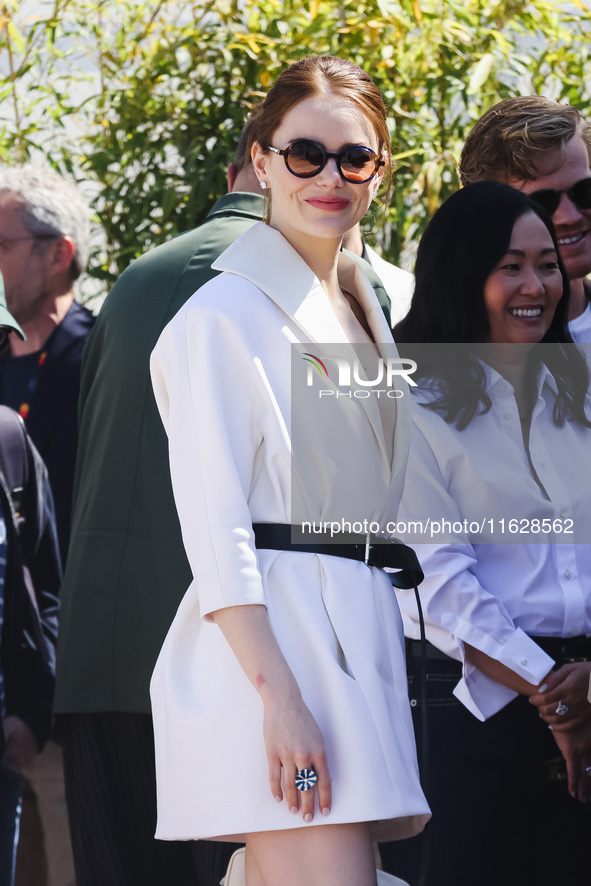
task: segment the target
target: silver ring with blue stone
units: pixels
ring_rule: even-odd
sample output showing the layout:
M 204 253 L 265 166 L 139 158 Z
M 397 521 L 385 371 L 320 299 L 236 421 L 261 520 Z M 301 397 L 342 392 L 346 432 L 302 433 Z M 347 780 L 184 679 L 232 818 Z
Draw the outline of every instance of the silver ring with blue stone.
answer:
M 317 782 L 317 775 L 313 769 L 301 769 L 297 774 L 295 778 L 295 783 L 296 787 L 299 791 L 306 792 L 313 788 Z

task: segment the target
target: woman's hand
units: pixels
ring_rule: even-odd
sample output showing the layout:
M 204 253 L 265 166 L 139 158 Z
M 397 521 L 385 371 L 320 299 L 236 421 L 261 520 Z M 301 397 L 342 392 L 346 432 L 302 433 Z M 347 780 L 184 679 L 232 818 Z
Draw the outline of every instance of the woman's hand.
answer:
M 269 765 L 269 775 L 271 790 L 278 803 L 285 798 L 291 811 L 296 815 L 300 809 L 303 819 L 308 822 L 313 819 L 316 794 L 318 798 L 318 806 L 324 816 L 329 814 L 332 802 L 331 785 L 323 739 L 319 727 L 298 692 L 296 696 L 278 704 L 272 700 L 266 700 L 264 712 L 264 734 Z M 296 775 L 302 769 L 313 769 L 318 779 L 315 787 L 307 791 L 299 791 L 295 784 Z
M 587 774 L 586 768 L 591 766 L 591 724 L 588 723 L 578 728 L 573 728 L 568 731 L 559 732 L 553 731 L 556 742 L 566 762 L 568 779 L 568 789 L 572 796 L 582 802 L 588 802 L 591 798 L 591 775 Z
M 541 716 L 552 727 L 555 732 L 565 732 L 573 729 L 577 729 L 588 723 L 591 728 L 591 705 L 588 700 L 589 682 L 591 670 L 591 662 L 574 662 L 564 665 L 559 669 L 550 673 L 545 680 L 546 688 L 543 693 L 538 692 L 530 696 L 530 701 L 537 706 Z M 560 703 L 569 709 L 562 714 L 556 713 Z
M 318 725 L 302 698 L 299 686 L 272 632 L 265 607 L 258 605 L 244 605 L 218 610 L 211 615 L 221 630 L 248 678 L 259 694 L 264 706 L 263 731 L 269 766 L 269 777 L 273 795 L 279 803 L 285 798 L 290 809 L 296 814 L 300 808 L 305 821 L 310 821 L 314 814 L 316 793 L 321 811 L 326 816 L 331 809 L 331 785 L 323 739 Z M 295 785 L 295 778 L 298 770 L 310 768 L 316 772 L 318 780 L 315 787 L 306 792 L 299 792 Z

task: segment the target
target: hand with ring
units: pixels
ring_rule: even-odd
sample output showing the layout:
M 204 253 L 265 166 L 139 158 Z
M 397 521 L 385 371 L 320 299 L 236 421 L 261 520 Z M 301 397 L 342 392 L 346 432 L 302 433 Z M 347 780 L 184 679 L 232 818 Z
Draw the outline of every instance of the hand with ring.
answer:
M 265 703 L 264 718 L 264 733 L 268 759 L 271 790 L 278 803 L 285 799 L 292 813 L 301 815 L 306 823 L 311 822 L 317 809 L 324 815 L 329 815 L 332 800 L 331 785 L 323 739 L 315 720 L 300 696 L 290 704 L 277 706 L 272 702 Z
M 582 802 L 591 802 L 591 766 L 588 762 L 591 758 L 591 726 L 586 724 L 581 727 L 561 732 L 553 729 L 554 738 L 566 762 L 568 779 L 568 790 L 572 797 Z
M 545 685 L 530 697 L 530 701 L 537 706 L 541 717 L 556 731 L 567 731 L 581 726 L 585 723 L 591 725 L 591 705 L 587 699 L 591 670 L 591 662 L 573 662 L 564 665 L 556 671 L 552 671 L 544 680 Z

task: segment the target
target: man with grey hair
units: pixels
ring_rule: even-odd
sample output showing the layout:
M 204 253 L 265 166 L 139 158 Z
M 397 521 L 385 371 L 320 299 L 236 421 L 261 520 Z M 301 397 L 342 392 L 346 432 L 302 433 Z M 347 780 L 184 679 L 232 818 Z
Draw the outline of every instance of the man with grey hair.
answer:
M 0 354 L 0 402 L 14 408 L 24 420 L 30 435 L 46 464 L 54 496 L 59 544 L 64 564 L 69 543 L 71 506 L 78 435 L 77 415 L 82 349 L 94 322 L 94 316 L 74 300 L 75 282 L 84 271 L 88 260 L 90 233 L 90 211 L 75 185 L 47 166 L 0 167 L 0 270 L 4 277 L 7 306 L 26 334 L 25 342 L 11 335 Z M 60 745 L 50 741 L 29 774 L 29 784 L 35 793 L 44 836 L 49 886 L 74 886 L 74 877 L 63 784 L 63 770 Z M 25 815 L 20 838 L 30 856 L 37 848 L 28 845 L 27 820 Z
M 77 437 L 77 406 L 81 352 L 94 321 L 93 315 L 74 301 L 74 284 L 86 267 L 89 250 L 90 228 L 89 209 L 74 184 L 48 167 L 26 165 L 0 169 L 0 270 L 4 276 L 7 306 L 26 334 L 26 341 L 10 341 L 0 357 L 0 401 L 14 408 L 24 418 L 27 429 L 47 466 L 55 500 L 60 548 L 64 562 L 69 540 L 70 516 Z

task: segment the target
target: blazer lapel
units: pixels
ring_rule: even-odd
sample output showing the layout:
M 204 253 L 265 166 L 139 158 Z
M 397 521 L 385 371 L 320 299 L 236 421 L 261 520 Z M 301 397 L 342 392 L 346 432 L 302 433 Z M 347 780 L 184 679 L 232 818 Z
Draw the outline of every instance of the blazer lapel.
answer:
M 212 269 L 236 274 L 252 282 L 277 304 L 288 316 L 294 317 L 302 302 L 318 281 L 313 272 L 279 232 L 262 223 L 256 223 L 224 251 L 212 265 Z M 261 263 L 261 250 L 267 257 L 267 261 Z
M 373 289 L 363 273 L 359 273 L 359 278 L 355 290 L 359 296 L 380 355 L 384 361 L 392 358 L 397 359 L 399 355 L 391 331 L 379 302 L 373 296 Z M 408 383 L 400 375 L 396 382 L 396 388 L 402 391 L 402 397 L 395 400 L 397 412 L 394 435 L 393 457 L 391 466 L 391 481 L 395 480 L 400 471 L 405 471 L 407 462 L 410 444 L 412 424 L 410 392 Z M 389 464 L 389 457 L 385 455 Z
M 337 367 L 330 352 L 330 345 L 339 345 L 339 357 L 350 349 L 351 361 L 355 356 L 355 350 L 347 338 L 317 277 L 298 254 L 278 231 L 258 222 L 229 247 L 212 265 L 213 269 L 237 274 L 249 280 L 266 294 L 302 331 L 324 360 L 331 364 L 336 378 Z M 357 263 L 346 255 L 340 254 L 338 270 L 339 278 L 344 286 L 358 295 L 381 356 L 391 356 L 396 353 L 391 332 L 381 307 L 370 284 Z M 394 444 L 394 464 L 391 465 L 384 438 L 382 423 L 376 396 L 355 399 L 365 412 L 375 435 L 376 443 L 388 475 L 405 462 L 410 430 L 398 427 L 404 422 L 397 420 Z M 260 260 L 261 245 L 269 259 L 263 265 Z M 397 449 L 400 445 L 405 447 L 398 458 Z M 409 399 L 406 394 L 396 405 Z M 399 419 L 403 418 L 404 409 L 399 412 Z

